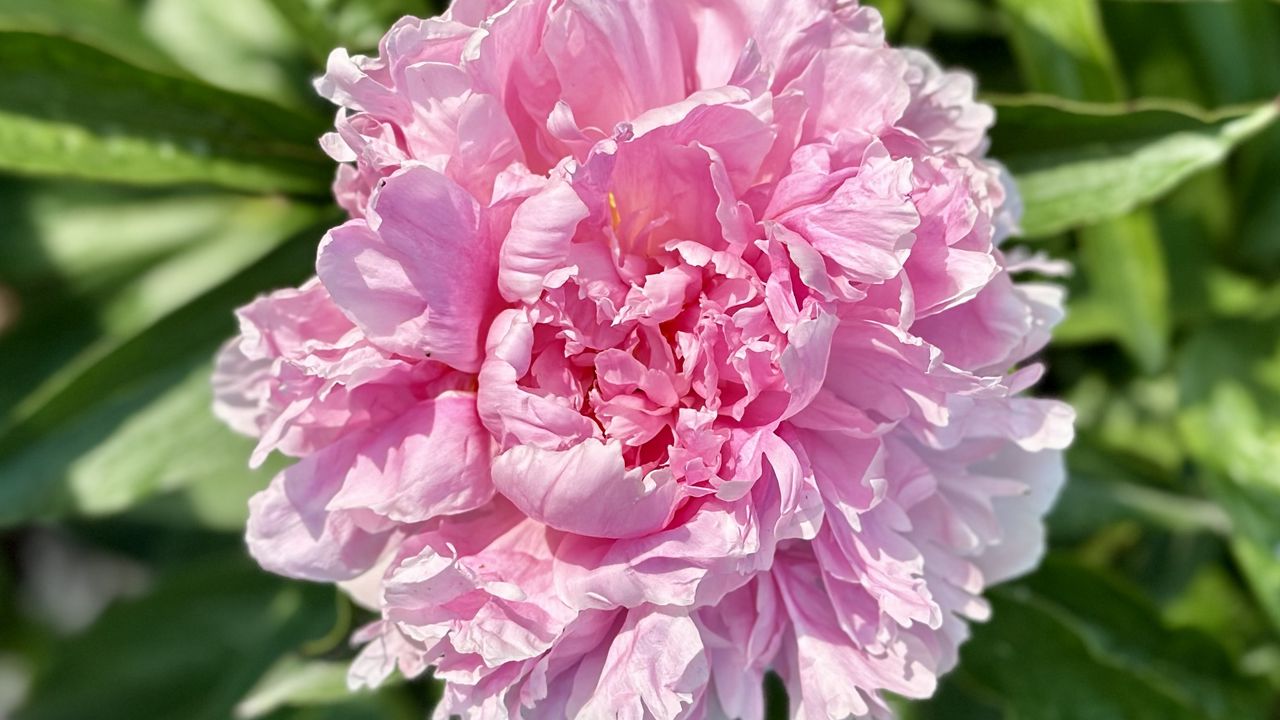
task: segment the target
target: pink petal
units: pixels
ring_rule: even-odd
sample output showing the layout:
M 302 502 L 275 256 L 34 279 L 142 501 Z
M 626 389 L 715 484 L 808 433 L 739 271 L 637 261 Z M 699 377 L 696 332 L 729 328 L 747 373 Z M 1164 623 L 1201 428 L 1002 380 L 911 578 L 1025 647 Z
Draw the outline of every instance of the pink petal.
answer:
M 680 495 L 679 485 L 659 471 L 645 475 L 641 470 L 626 470 L 619 445 L 589 438 L 566 450 L 547 450 L 527 445 L 513 447 L 497 457 L 493 464 L 493 479 L 498 490 L 529 516 L 557 529 L 590 537 L 619 538 L 639 536 L 659 530 L 670 520 Z
M 372 341 L 390 351 L 411 357 L 427 357 L 473 373 L 480 365 L 482 333 L 496 297 L 496 250 L 481 230 L 475 200 L 448 178 L 424 167 L 410 167 L 389 178 L 374 200 L 369 223 L 354 221 L 332 231 L 322 243 L 316 270 L 334 300 L 346 311 Z

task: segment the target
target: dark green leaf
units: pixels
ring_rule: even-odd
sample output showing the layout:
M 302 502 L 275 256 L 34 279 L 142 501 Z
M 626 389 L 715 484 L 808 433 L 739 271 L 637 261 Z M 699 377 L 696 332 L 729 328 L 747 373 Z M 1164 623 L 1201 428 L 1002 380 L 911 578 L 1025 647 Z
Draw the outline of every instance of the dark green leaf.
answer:
M 324 120 L 285 111 L 273 105 L 133 66 L 89 46 L 60 38 L 29 33 L 0 32 L 0 169 L 29 174 L 56 175 L 142 184 L 204 183 L 239 189 L 321 194 L 326 191 L 333 170 L 315 142 Z
M 14 716 L 19 720 L 69 720 L 73 718 L 173 720 L 224 720 L 258 676 L 279 657 L 307 639 L 323 633 L 331 621 L 332 603 L 325 600 L 332 591 L 279 581 L 254 568 L 237 547 L 227 553 L 196 559 L 161 577 L 153 592 L 142 599 L 120 603 L 110 608 L 86 633 L 58 644 L 49 663 L 40 674 L 27 705 Z
M 1208 638 L 1192 631 L 1174 631 L 1163 625 L 1150 605 L 1109 579 L 1067 561 L 1050 559 L 1041 571 L 1023 583 L 993 592 L 994 620 L 976 629 L 974 638 L 963 648 L 960 683 L 1001 701 L 1010 716 L 1025 720 L 1238 720 L 1266 718 L 1265 691 L 1257 682 L 1239 677 L 1225 652 Z

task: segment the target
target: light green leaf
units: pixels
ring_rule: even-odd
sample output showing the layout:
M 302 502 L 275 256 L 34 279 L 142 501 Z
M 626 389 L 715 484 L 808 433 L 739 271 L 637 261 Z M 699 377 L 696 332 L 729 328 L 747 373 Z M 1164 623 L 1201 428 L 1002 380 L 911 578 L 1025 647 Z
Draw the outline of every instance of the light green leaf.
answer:
M 983 3 L 976 0 L 910 0 L 910 7 L 932 26 L 943 32 L 962 34 L 991 34 L 998 25 L 993 12 Z
M 263 717 L 281 708 L 331 704 L 351 697 L 353 693 L 347 687 L 346 677 L 349 663 L 319 660 L 304 660 L 295 656 L 284 657 L 264 675 L 246 697 L 236 705 L 235 717 L 247 720 Z
M 121 323 L 30 394 L 16 408 L 0 439 L 0 525 L 73 511 L 100 514 L 118 511 L 155 493 L 193 483 L 223 482 L 241 488 L 248 441 L 230 436 L 209 414 L 208 361 L 218 344 L 234 330 L 231 311 L 264 288 L 295 282 L 305 275 L 319 230 L 316 211 L 283 205 L 266 221 L 239 225 L 240 232 L 220 242 L 196 247 L 153 269 L 125 289 L 102 318 Z M 5 357 L 20 363 L 21 355 Z
M 51 0 L 43 2 L 28 0 L 0 0 L 0 30 L 32 32 L 66 37 L 100 49 L 141 67 L 167 73 L 182 73 L 181 68 L 143 32 L 135 5 L 127 0 Z
M 107 294 L 93 296 L 96 302 L 94 325 L 102 336 L 56 375 L 31 391 L 10 419 L 23 421 L 40 412 L 47 412 L 49 402 L 105 358 L 127 346 L 163 318 L 259 262 L 293 235 L 315 224 L 322 214 L 316 207 L 286 202 L 278 198 L 240 199 L 218 204 L 224 214 L 214 226 L 199 227 L 197 214 L 192 214 L 198 240 L 188 240 L 189 248 L 157 262 Z M 8 351 L 0 361 L 0 369 L 25 362 L 19 347 L 12 347 L 13 338 L 3 339 Z M 115 226 L 108 237 L 127 236 L 130 229 Z M 229 324 L 230 318 L 199 318 L 221 326 Z M 162 356 L 152 367 L 168 368 Z M 198 213 L 202 199 L 196 198 L 191 208 Z M 145 233 L 154 230 L 144 223 L 137 229 Z M 168 357 L 182 357 L 182 349 Z M 56 227 L 69 228 L 60 222 Z M 202 229 L 212 233 L 203 236 Z
M 1090 291 L 1084 300 L 1104 308 L 1112 328 L 1112 336 L 1134 359 L 1145 372 L 1152 374 L 1163 368 L 1167 359 L 1171 327 L 1169 305 L 1170 288 L 1160 240 L 1150 213 L 1132 213 L 1102 224 L 1084 228 L 1079 235 L 1081 261 L 1090 285 Z
M 1216 563 L 1207 565 L 1197 573 L 1181 594 L 1164 608 L 1163 616 L 1172 627 L 1195 628 L 1215 638 L 1239 658 L 1255 645 L 1269 640 L 1269 624 L 1227 565 Z
M 1210 116 L 1173 105 L 1142 103 L 1126 105 L 1092 104 L 1033 98 L 993 98 L 1000 114 L 993 135 L 993 155 L 1006 162 L 1015 175 L 1025 204 L 1023 230 L 1028 237 L 1043 237 L 1123 215 L 1164 195 L 1195 173 L 1222 162 L 1237 145 L 1274 123 L 1280 110 L 1275 102 Z
M 0 169 L 25 174 L 54 175 L 140 184 L 203 183 L 244 190 L 324 194 L 333 170 L 315 141 L 325 121 L 189 81 L 144 70 L 92 48 L 66 39 L 29 33 L 0 32 Z
M 354 52 L 376 52 L 378 42 L 391 25 L 400 18 L 407 15 L 423 17 L 438 14 L 444 11 L 448 3 L 431 0 L 305 0 L 308 5 L 327 17 L 342 46 Z
M 313 1 L 305 0 L 268 0 L 282 18 L 291 26 L 295 34 L 304 41 L 314 61 L 323 66 L 331 50 L 339 46 L 340 42 L 328 16 Z
M 327 36 L 317 34 L 317 28 L 295 28 L 279 13 L 271 0 L 147 0 L 141 16 L 141 25 L 153 43 L 160 47 L 188 73 L 218 87 L 256 97 L 276 104 L 305 110 L 322 109 L 331 118 L 327 103 L 316 96 L 310 80 L 323 66 L 323 55 L 317 59 L 308 56 L 308 48 L 331 41 Z
M 1188 343 L 1181 358 L 1180 379 L 1184 406 L 1178 422 L 1189 451 L 1203 464 L 1208 489 L 1233 519 L 1232 551 L 1242 571 L 1276 628 L 1280 630 L 1280 474 L 1276 474 L 1280 464 L 1280 330 L 1274 322 L 1221 321 L 1198 332 Z
M 20 464 L 30 469 L 29 479 L 42 478 L 51 483 L 66 482 L 75 513 L 91 516 L 113 514 L 131 506 L 143 498 L 198 482 L 228 484 L 242 477 L 252 478 L 259 489 L 266 486 L 274 468 L 265 468 L 250 473 L 245 464 L 254 442 L 234 435 L 211 415 L 210 365 L 201 365 L 114 428 L 110 434 L 70 462 L 62 473 L 53 474 L 48 471 L 61 465 L 55 456 L 69 454 L 76 446 L 67 444 L 68 433 L 62 433 L 23 454 Z
M 22 290 L 57 284 L 69 292 L 84 295 L 101 292 L 115 282 L 185 248 L 217 237 L 229 225 L 243 233 L 243 216 L 254 208 L 285 207 L 281 201 L 262 201 L 222 192 L 187 193 L 60 182 L 7 182 L 0 186 L 0 212 L 8 221 L 0 230 L 0 280 Z
M 1023 75 L 1030 89 L 1076 100 L 1113 101 L 1122 99 L 1125 93 L 1095 0 L 1000 0 L 999 4 L 1009 24 L 1009 38 Z
M 292 233 L 315 221 L 317 209 L 276 198 L 254 198 L 221 193 L 176 193 L 64 183 L 6 183 L 0 187 L 0 213 L 7 220 L 0 229 L 0 284 L 8 288 L 16 323 L 0 336 L 0 373 L 7 379 L 0 387 L 0 416 L 8 416 L 15 405 L 77 356 L 86 356 L 96 342 L 100 353 L 110 338 L 123 339 L 271 252 Z

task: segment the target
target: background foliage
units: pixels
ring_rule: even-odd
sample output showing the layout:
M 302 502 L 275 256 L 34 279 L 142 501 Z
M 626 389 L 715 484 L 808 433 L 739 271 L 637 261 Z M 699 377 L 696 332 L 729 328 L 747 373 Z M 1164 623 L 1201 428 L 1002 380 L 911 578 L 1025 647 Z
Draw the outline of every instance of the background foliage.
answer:
M 0 454 L 0 715 L 22 719 L 421 718 L 438 689 L 425 682 L 349 697 L 341 687 L 346 635 L 363 618 L 333 590 L 278 580 L 257 570 L 240 545 L 246 499 L 274 470 L 246 471 L 248 445 L 209 416 L 209 357 L 233 328 L 231 310 L 263 290 L 305 279 L 321 232 L 340 217 L 326 195 L 333 169 L 314 142 L 333 114 L 308 88 L 331 46 L 369 50 L 397 15 L 435 12 L 422 0 L 0 0 Z M 1280 129 L 1280 5 L 1266 0 L 878 0 L 895 43 L 927 47 L 949 65 L 971 68 L 1001 113 L 992 150 L 1018 174 L 1027 201 L 1025 248 L 1074 262 L 1070 317 L 1047 354 L 1046 392 L 1068 398 L 1080 412 L 1080 437 L 1069 457 L 1071 481 L 1050 522 L 1052 553 L 1037 574 L 992 592 L 996 619 L 979 628 L 935 700 L 901 707 L 913 720 L 1264 720 L 1280 718 Z M 768 689 L 778 718 L 786 701 L 773 684 Z

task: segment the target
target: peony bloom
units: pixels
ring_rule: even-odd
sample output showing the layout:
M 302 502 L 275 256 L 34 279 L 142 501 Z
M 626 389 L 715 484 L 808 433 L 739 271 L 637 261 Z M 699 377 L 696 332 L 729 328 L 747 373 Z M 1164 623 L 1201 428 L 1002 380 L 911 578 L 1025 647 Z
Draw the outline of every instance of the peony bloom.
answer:
M 998 245 L 1017 223 L 1017 201 L 1005 171 L 984 156 L 992 109 L 976 102 L 968 76 L 943 72 L 924 54 L 887 47 L 877 11 L 831 0 L 458 0 L 441 19 L 402 19 L 384 38 L 378 59 L 334 52 L 318 90 L 342 108 L 324 147 L 341 164 L 335 193 L 352 218 L 322 240 L 313 282 L 259 299 L 240 312 L 241 333 L 218 358 L 216 411 L 234 428 L 259 438 L 255 462 L 275 450 L 300 459 L 251 502 L 248 547 L 266 569 L 292 577 L 339 583 L 381 618 L 358 633 L 351 683 L 376 685 L 395 670 L 414 678 L 430 669 L 447 683 L 439 718 L 761 718 L 763 674 L 775 670 L 787 684 L 794 718 L 889 717 L 883 693 L 925 698 L 952 664 L 970 621 L 987 618 L 983 588 L 1032 568 L 1043 550 L 1042 519 L 1063 479 L 1060 450 L 1071 440 L 1073 414 L 1061 403 L 1020 397 L 1042 370 L 1020 364 L 1045 344 L 1063 301 L 1056 286 L 1013 282 L 1012 273 L 1044 266 L 1007 260 Z

